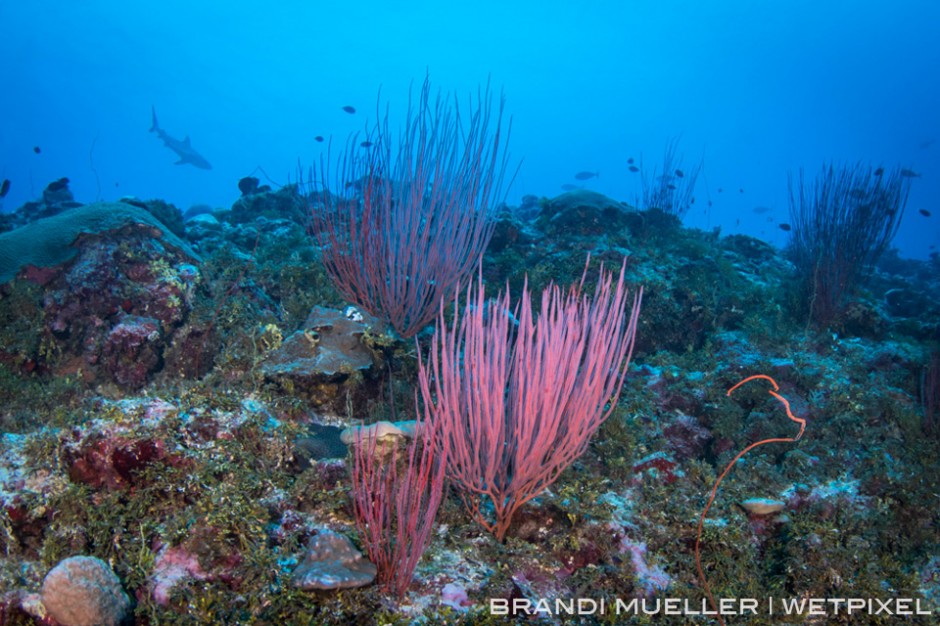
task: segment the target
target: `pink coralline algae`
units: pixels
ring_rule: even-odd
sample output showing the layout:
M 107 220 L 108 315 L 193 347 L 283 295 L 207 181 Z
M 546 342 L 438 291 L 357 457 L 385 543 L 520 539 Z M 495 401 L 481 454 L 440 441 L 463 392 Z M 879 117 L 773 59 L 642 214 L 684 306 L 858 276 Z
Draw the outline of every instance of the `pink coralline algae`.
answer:
M 711 434 L 707 428 L 703 427 L 695 417 L 684 413 L 678 413 L 663 427 L 663 434 L 667 441 L 669 447 L 679 460 L 683 460 L 700 457 L 704 452 L 705 447 L 711 438 Z
M 163 339 L 159 324 L 156 319 L 131 316 L 125 316 L 120 323 L 113 327 L 107 336 L 102 351 L 102 365 L 111 375 L 114 381 L 124 386 L 136 388 L 143 386 L 147 381 L 150 374 L 159 368 L 162 359 Z
M 645 474 L 658 478 L 665 484 L 673 484 L 679 477 L 685 475 L 677 467 L 677 463 L 667 455 L 661 452 L 657 452 L 642 459 L 633 464 L 633 472 L 638 475 Z
M 460 611 L 466 611 L 472 603 L 470 600 L 464 587 L 455 583 L 447 583 L 442 589 L 442 596 L 441 603 L 454 609 Z
M 117 489 L 132 486 L 137 482 L 138 475 L 148 466 L 158 461 L 167 462 L 167 456 L 163 442 L 157 439 L 144 438 L 136 440 L 119 436 L 112 437 L 102 434 L 96 434 L 83 441 L 80 446 L 67 452 L 68 472 L 71 480 L 99 488 Z
M 636 542 L 625 536 L 620 540 L 620 551 L 629 554 L 634 571 L 637 587 L 643 590 L 646 595 L 651 595 L 668 587 L 671 583 L 671 577 L 660 567 L 655 565 L 651 566 L 647 562 L 647 552 L 646 543 Z
M 159 605 L 166 606 L 169 602 L 173 588 L 180 582 L 187 579 L 204 580 L 208 579 L 208 573 L 203 570 L 196 556 L 181 547 L 165 547 L 157 556 L 149 583 L 153 598 Z

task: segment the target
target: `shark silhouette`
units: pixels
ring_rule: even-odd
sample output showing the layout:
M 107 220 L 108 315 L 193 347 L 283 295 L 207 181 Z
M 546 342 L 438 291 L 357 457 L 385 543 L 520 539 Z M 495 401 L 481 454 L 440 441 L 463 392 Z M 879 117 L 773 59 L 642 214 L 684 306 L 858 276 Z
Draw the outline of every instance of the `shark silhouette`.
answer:
M 181 158 L 174 164 L 190 164 L 198 168 L 208 170 L 212 168 L 211 164 L 202 156 L 192 148 L 188 134 L 182 141 L 173 138 L 159 127 L 154 107 L 152 107 L 152 125 L 149 132 L 156 132 L 158 136 L 168 148 L 175 152 Z

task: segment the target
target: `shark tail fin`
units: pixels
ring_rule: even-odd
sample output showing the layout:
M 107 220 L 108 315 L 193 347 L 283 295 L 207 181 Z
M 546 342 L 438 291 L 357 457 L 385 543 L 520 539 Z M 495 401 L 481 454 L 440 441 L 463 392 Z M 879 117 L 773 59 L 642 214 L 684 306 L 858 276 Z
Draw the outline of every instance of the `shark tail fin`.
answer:
M 152 125 L 149 132 L 158 132 L 159 128 L 155 111 L 155 108 L 152 104 Z

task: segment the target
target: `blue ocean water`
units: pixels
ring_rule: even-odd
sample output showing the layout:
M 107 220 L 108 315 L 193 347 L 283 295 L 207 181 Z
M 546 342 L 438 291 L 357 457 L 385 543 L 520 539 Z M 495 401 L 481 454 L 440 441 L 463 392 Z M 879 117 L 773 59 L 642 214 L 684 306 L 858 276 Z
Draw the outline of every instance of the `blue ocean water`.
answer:
M 812 175 L 827 161 L 906 167 L 922 175 L 913 181 L 908 209 L 895 242 L 905 256 L 925 258 L 940 241 L 940 44 L 936 35 L 940 5 L 932 0 L 791 2 L 640 0 L 576 2 L 297 2 L 260 3 L 168 0 L 157 4 L 92 0 L 80 3 L 37 0 L 0 3 L 0 57 L 5 61 L 0 102 L 0 178 L 11 182 L 1 210 L 8 212 L 39 196 L 46 184 L 65 175 L 79 202 L 123 197 L 162 198 L 184 209 L 194 204 L 228 207 L 239 195 L 237 180 L 252 173 L 279 183 L 320 157 L 332 136 L 334 146 L 375 120 L 379 89 L 395 121 L 406 106 L 409 85 L 429 74 L 435 87 L 467 97 L 488 79 L 505 93 L 512 122 L 511 153 L 523 162 L 507 201 L 518 202 L 523 195 L 555 196 L 564 184 L 582 184 L 618 199 L 633 201 L 639 193 L 639 179 L 628 170 L 628 158 L 657 162 L 668 142 L 676 139 L 685 164 L 704 163 L 695 205 L 685 218 L 687 225 L 751 234 L 783 246 L 788 235 L 777 226 L 787 220 L 787 176 L 804 168 Z M 150 130 L 152 106 L 165 133 L 190 143 L 212 166 L 212 170 L 173 164 L 177 157 Z M 580 170 L 600 173 L 584 183 L 572 178 Z

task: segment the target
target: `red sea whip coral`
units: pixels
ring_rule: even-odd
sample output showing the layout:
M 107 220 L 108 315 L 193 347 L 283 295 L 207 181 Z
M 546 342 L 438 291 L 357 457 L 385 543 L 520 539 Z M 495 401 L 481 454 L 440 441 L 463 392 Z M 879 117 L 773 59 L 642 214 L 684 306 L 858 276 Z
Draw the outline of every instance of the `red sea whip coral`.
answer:
M 412 579 L 413 573 L 430 540 L 434 521 L 443 496 L 446 456 L 441 455 L 436 440 L 438 436 L 436 426 L 428 421 L 426 408 L 424 417 L 418 420 L 415 429 L 416 435 L 410 440 L 403 458 L 396 442 L 389 452 L 377 436 L 367 437 L 365 428 L 359 430 L 353 452 L 352 479 L 352 496 L 356 521 L 360 537 L 372 563 L 376 564 L 378 583 L 399 598 L 403 596 Z
M 491 215 L 498 198 L 506 165 L 506 151 L 500 152 L 502 100 L 490 135 L 492 117 L 488 88 L 465 121 L 439 96 L 432 102 L 429 80 L 424 81 L 416 107 L 409 101 L 406 125 L 396 138 L 389 127 L 387 114 L 370 132 L 365 143 L 353 136 L 338 164 L 339 173 L 334 187 L 315 194 L 322 205 L 312 209 L 312 225 L 327 273 L 343 296 L 386 322 L 404 337 L 411 337 L 434 318 L 439 302 L 470 274 L 488 244 L 495 226 Z M 316 174 L 316 184 L 333 184 L 327 165 L 322 162 Z

